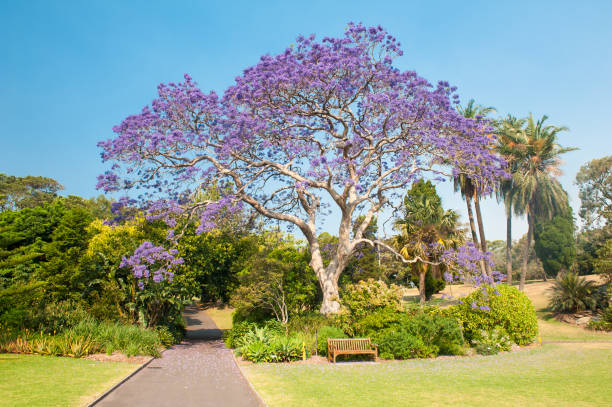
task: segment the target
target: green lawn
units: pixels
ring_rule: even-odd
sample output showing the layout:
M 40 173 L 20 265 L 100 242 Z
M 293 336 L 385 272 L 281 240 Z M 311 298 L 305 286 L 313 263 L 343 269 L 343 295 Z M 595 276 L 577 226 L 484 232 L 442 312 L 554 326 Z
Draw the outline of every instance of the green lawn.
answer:
M 232 312 L 235 310 L 232 308 L 223 306 L 219 307 L 213 306 L 205 308 L 205 312 L 211 317 L 219 329 L 224 330 L 231 329 L 232 325 Z
M 12 407 L 25 406 L 33 407 L 40 406 L 83 406 L 88 404 L 105 391 L 137 368 L 137 364 L 110 362 L 99 362 L 82 359 L 32 355 L 0 354 L 0 406 Z
M 242 370 L 269 407 L 292 406 L 410 406 L 607 406 L 612 405 L 612 344 L 591 344 L 556 344 L 519 352 L 486 357 L 474 357 L 377 363 L 364 363 L 329 365 L 268 364 L 241 366 Z

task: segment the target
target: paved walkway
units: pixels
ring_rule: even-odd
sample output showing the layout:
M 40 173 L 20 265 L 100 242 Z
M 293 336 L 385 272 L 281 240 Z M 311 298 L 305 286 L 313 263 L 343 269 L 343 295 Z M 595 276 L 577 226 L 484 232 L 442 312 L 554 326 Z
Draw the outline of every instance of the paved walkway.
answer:
M 163 352 L 162 357 L 154 360 L 146 367 L 100 401 L 96 406 L 162 407 L 173 406 L 181 407 L 236 406 L 246 407 L 263 405 L 235 364 L 231 350 L 227 349 L 221 340 L 221 332 L 207 314 L 193 306 L 186 309 L 184 314 L 187 325 L 187 340 Z

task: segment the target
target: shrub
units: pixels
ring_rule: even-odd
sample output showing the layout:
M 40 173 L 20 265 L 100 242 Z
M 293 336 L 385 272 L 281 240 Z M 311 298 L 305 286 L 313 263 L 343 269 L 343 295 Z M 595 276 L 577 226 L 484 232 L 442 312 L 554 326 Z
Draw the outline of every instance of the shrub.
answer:
M 362 336 L 371 334 L 372 332 L 376 332 L 396 324 L 400 323 L 401 320 L 410 316 L 403 312 L 398 311 L 396 308 L 384 307 L 375 310 L 364 317 L 353 321 L 351 326 L 346 329 L 351 332 L 352 332 L 357 336 Z
M 305 312 L 297 315 L 289 321 L 288 327 L 289 331 L 294 333 L 301 332 L 314 335 L 315 332 L 319 330 L 322 326 L 329 325 L 332 323 L 331 319 L 325 315 L 318 312 Z
M 525 345 L 534 341 L 538 331 L 537 318 L 533 305 L 527 296 L 516 288 L 503 284 L 482 287 L 463 299 L 461 303 L 445 309 L 443 313 L 457 318 L 462 326 L 465 339 L 471 341 L 480 339 L 482 331 L 491 333 L 497 328 L 505 331 L 513 342 L 519 345 Z
M 240 353 L 243 358 L 250 361 L 257 363 L 262 362 L 270 362 L 272 359 L 272 349 L 269 344 L 258 341 L 254 341 L 249 343 L 240 349 Z
M 612 299 L 611 301 L 612 293 L 612 284 L 608 284 L 606 295 L 606 302 L 608 303 L 608 307 L 604 310 L 599 318 L 595 318 L 590 321 L 588 327 L 590 329 L 606 331 L 612 331 Z
M 241 346 L 242 337 L 257 326 L 254 322 L 243 321 L 238 323 L 233 324 L 232 329 L 228 330 L 223 333 L 223 338 L 225 343 L 228 348 L 237 348 Z
M 436 355 L 436 351 L 435 347 L 426 345 L 421 338 L 403 330 L 396 330 L 392 328 L 388 328 L 377 335 L 375 341 L 378 346 L 381 357 L 389 359 L 404 359 L 430 357 Z
M 595 289 L 595 285 L 593 281 L 589 281 L 571 272 L 559 274 L 555 280 L 552 290 L 549 306 L 553 311 L 560 312 L 576 312 L 589 309 L 595 310 L 597 304 L 597 298 L 593 294 Z
M 464 341 L 462 329 L 456 319 L 439 315 L 422 313 L 415 316 L 403 325 L 406 330 L 420 337 L 426 345 L 431 345 L 435 346 L 437 354 L 452 355 L 464 354 L 463 349 Z
M 130 355 L 144 355 L 159 356 L 162 344 L 158 332 L 152 329 L 147 329 L 134 325 L 104 322 L 99 323 L 93 320 L 82 321 L 78 324 L 64 333 L 66 335 L 72 335 L 80 337 L 91 337 L 93 341 L 97 342 L 103 352 L 110 353 L 117 351 Z
M 506 333 L 499 329 L 494 329 L 492 332 L 482 331 L 478 339 L 474 343 L 477 353 L 483 355 L 494 355 L 502 351 L 509 351 L 511 348 L 510 339 Z
M 436 314 L 422 312 L 414 315 L 403 313 L 396 323 L 378 332 L 371 332 L 375 342 L 379 345 L 381 354 L 392 354 L 394 358 L 403 359 L 407 358 L 409 353 L 413 357 L 424 357 L 435 356 L 439 354 L 455 355 L 464 353 L 463 347 L 464 343 L 462 331 L 456 319 Z M 392 344 L 393 340 L 399 340 L 399 344 Z
M 399 286 L 392 285 L 388 286 L 383 282 L 370 279 L 354 284 L 347 285 L 343 291 L 341 297 L 342 308 L 338 320 L 344 331 L 350 335 L 355 335 L 354 323 L 379 309 L 386 308 L 401 310 L 401 290 Z
M 301 359 L 302 357 L 302 343 L 297 337 L 281 336 L 277 336 L 271 341 L 270 346 L 272 350 L 271 361 L 274 362 L 288 362 Z
M 342 329 L 334 326 L 322 326 L 318 332 L 318 353 L 323 356 L 327 355 L 328 349 L 327 338 L 346 338 L 347 336 Z

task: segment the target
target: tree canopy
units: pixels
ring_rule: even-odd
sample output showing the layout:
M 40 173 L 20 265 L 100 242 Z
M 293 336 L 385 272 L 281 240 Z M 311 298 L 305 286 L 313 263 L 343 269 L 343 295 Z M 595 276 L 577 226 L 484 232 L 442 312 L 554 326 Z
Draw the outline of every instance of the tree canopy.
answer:
M 180 214 L 199 219 L 199 232 L 213 228 L 221 212 L 245 204 L 264 217 L 286 222 L 298 228 L 304 235 L 310 247 L 311 265 L 319 280 L 324 296 L 322 312 L 337 312 L 338 278 L 359 243 L 376 244 L 363 233 L 377 213 L 400 198 L 402 190 L 427 174 L 438 176 L 468 175 L 480 188 L 490 189 L 502 173 L 503 161 L 491 148 L 494 140 L 486 126 L 457 112 L 458 97 L 447 81 L 432 85 L 412 71 L 402 71 L 393 66 L 393 60 L 402 54 L 399 42 L 382 28 L 350 24 L 341 38 L 298 37 L 296 45 L 277 55 L 266 55 L 254 66 L 247 68 L 223 94 L 204 93 L 187 74 L 183 83 L 158 86 L 158 97 L 139 114 L 130 116 L 114 129 L 117 137 L 99 143 L 103 160 L 113 162 L 112 168 L 99 177 L 98 187 L 108 191 L 139 189 L 139 200 L 147 205 L 149 212 L 174 224 L 172 218 Z M 319 220 L 332 209 L 339 213 L 338 250 L 325 268 L 317 240 Z M 199 189 L 211 185 L 219 185 L 224 193 L 218 199 L 190 204 L 187 198 Z M 355 218 L 364 214 L 363 222 L 351 233 Z

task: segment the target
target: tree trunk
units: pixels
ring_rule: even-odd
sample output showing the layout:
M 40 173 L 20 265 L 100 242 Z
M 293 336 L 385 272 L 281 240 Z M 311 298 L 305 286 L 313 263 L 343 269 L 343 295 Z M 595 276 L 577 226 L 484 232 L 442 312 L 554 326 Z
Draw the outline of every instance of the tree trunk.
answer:
M 529 208 L 527 208 L 528 228 L 527 238 L 524 249 L 523 258 L 523 263 L 521 273 L 519 289 L 522 291 L 524 290 L 526 276 L 528 264 L 530 247 L 532 238 L 533 230 L 533 220 L 531 215 L 529 212 Z
M 419 272 L 419 284 L 420 304 L 424 305 L 426 301 L 426 292 L 425 279 L 426 275 L 427 267 L 421 267 L 420 271 Z
M 512 221 L 512 205 L 510 202 L 507 209 L 507 234 L 506 239 L 507 237 L 506 248 L 506 262 L 507 284 L 512 286 L 512 274 L 513 270 L 512 265 L 512 235 L 511 231 Z
M 474 205 L 476 212 L 477 219 L 480 239 L 480 246 L 483 253 L 487 253 L 487 244 L 485 236 L 483 221 L 482 217 L 481 212 L 479 196 L 477 192 L 474 196 Z M 483 261 L 485 268 L 486 274 L 490 276 L 491 272 L 490 264 Z
M 470 228 L 474 245 L 477 249 L 480 246 L 476 230 L 472 208 L 472 196 L 466 195 L 465 197 Z M 484 273 L 486 273 L 485 263 L 482 259 L 480 262 L 481 270 Z
M 325 315 L 334 314 L 338 313 L 340 309 L 338 286 L 338 278 L 334 278 L 334 275 L 324 268 L 323 276 L 319 278 L 319 280 L 323 295 L 323 300 L 321 305 L 320 312 Z

